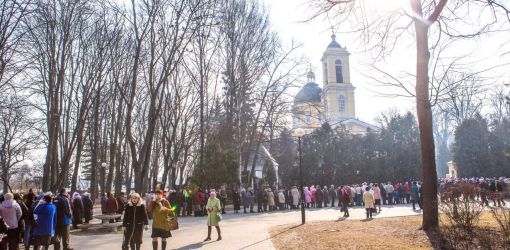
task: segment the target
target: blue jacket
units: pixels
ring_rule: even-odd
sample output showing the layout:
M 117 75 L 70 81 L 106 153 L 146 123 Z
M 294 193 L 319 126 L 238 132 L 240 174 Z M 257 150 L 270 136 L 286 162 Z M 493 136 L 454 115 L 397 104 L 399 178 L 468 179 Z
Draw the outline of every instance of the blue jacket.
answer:
M 39 204 L 35 209 L 33 214 L 37 216 L 36 225 L 33 230 L 33 235 L 40 236 L 48 236 L 48 235 L 52 236 L 55 234 L 56 214 L 56 206 L 51 203 Z
M 54 203 L 57 209 L 57 227 L 60 227 L 68 225 L 72 223 L 72 215 L 71 206 L 69 200 L 66 196 L 60 194 L 54 199 Z

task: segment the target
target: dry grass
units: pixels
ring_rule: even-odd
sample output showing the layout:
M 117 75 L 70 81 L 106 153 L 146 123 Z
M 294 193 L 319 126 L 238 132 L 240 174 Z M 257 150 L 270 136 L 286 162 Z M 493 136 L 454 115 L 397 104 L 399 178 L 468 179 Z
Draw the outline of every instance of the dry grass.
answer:
M 273 228 L 270 233 L 273 238 L 273 244 L 276 249 L 433 249 L 432 245 L 425 232 L 419 229 L 422 220 L 421 216 L 409 216 L 407 217 L 401 217 L 374 219 L 370 221 L 347 220 L 343 221 L 326 221 L 312 222 L 308 223 L 303 226 L 297 225 L 286 225 Z
M 444 223 L 441 229 L 443 235 L 431 234 L 430 237 L 423 231 L 419 229 L 422 222 L 422 216 L 408 216 L 406 217 L 380 218 L 368 221 L 350 220 L 326 221 L 309 222 L 303 226 L 296 224 L 278 226 L 271 229 L 272 242 L 276 249 L 414 249 L 425 249 L 444 248 L 444 239 L 452 237 L 446 233 L 452 231 L 448 223 Z M 477 235 L 476 239 L 469 240 L 472 249 L 502 249 L 500 243 L 496 242 L 492 236 L 497 238 L 501 237 L 501 232 L 499 232 L 497 223 L 489 212 L 483 212 L 480 216 L 474 234 Z M 444 215 L 441 215 L 441 220 L 444 222 Z

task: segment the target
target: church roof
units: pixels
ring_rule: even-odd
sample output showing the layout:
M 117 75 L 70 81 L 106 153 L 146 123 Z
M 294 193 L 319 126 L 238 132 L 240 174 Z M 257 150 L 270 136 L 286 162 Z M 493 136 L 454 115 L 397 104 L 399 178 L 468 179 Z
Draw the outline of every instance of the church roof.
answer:
M 331 37 L 332 39 L 332 40 L 329 44 L 327 48 L 341 48 L 341 45 L 336 41 L 336 37 L 333 33 Z
M 355 125 L 363 127 L 369 129 L 369 131 L 378 133 L 381 132 L 381 128 L 378 127 L 369 123 L 363 121 L 356 118 L 350 118 L 343 120 L 333 125 L 332 128 L 335 128 L 339 126 L 340 125 Z
M 321 101 L 321 96 L 322 90 L 317 83 L 313 82 L 308 82 L 308 83 L 304 85 L 295 97 L 294 99 L 294 103 L 319 102 Z

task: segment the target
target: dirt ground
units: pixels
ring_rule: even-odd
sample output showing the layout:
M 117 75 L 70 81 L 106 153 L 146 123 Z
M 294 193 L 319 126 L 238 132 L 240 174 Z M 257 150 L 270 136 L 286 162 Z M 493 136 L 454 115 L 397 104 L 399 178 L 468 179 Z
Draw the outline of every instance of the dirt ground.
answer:
M 307 223 L 304 225 L 285 225 L 272 228 L 271 233 L 273 246 L 277 249 L 433 249 L 432 245 L 428 237 L 424 231 L 419 230 L 422 220 L 421 216 L 408 216 L 404 217 L 382 218 L 370 220 L 346 220 L 340 219 L 336 221 L 319 221 Z

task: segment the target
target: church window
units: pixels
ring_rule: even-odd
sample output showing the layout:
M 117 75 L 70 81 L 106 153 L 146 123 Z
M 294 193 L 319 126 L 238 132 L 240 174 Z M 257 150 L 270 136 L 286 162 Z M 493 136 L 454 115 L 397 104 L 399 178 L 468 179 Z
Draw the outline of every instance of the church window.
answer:
M 339 112 L 343 113 L 344 112 L 345 112 L 346 105 L 345 102 L 345 96 L 343 95 L 339 95 L 338 98 Z
M 336 78 L 336 82 L 339 83 L 343 83 L 343 77 L 342 68 L 342 64 L 341 60 L 336 60 L 335 63 Z
M 327 67 L 327 63 L 324 63 L 324 82 L 327 83 L 328 83 L 328 74 Z
M 311 126 L 311 113 L 309 112 L 305 112 L 305 120 L 307 125 L 310 126 Z

